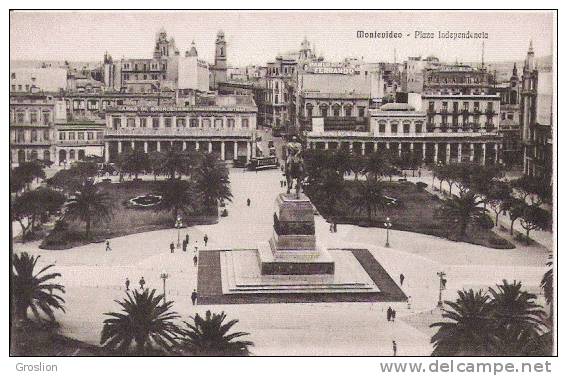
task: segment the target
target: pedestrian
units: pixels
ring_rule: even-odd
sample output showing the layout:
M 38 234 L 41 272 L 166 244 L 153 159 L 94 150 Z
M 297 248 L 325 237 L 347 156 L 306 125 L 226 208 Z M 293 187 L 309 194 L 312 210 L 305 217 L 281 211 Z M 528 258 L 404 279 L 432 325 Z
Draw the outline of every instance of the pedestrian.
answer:
M 206 247 L 208 242 L 208 238 L 207 234 L 205 234 L 203 239 L 204 241 L 205 247 Z
M 188 245 L 186 240 L 183 240 L 182 248 L 183 252 L 186 252 L 187 250 L 187 245 Z
M 390 307 L 388 307 L 387 312 L 387 320 L 390 321 L 391 321 L 392 312 L 392 308 Z
M 144 289 L 145 281 L 144 277 L 142 276 L 139 282 L 140 286 L 140 288 L 143 290 Z
M 198 297 L 196 290 L 194 289 L 191 295 L 191 300 L 193 305 L 195 305 Z
M 396 356 L 397 354 L 397 345 L 395 341 L 392 341 L 393 356 Z
M 418 177 L 421 178 L 421 169 L 418 169 Z
M 338 223 L 334 222 L 333 227 L 334 232 L 337 233 L 337 224 Z
M 396 310 L 392 310 L 391 317 L 392 322 L 395 322 L 396 312 Z
M 193 259 L 194 265 L 195 266 L 197 266 L 198 262 L 198 258 L 197 255 L 194 255 Z
M 247 200 L 247 206 L 250 207 L 251 201 L 248 197 Z
M 198 244 L 196 240 L 195 245 L 194 250 L 195 248 L 194 252 L 197 253 L 198 253 L 198 245 L 196 244 Z
M 411 304 L 410 302 L 411 296 L 408 296 L 407 301 L 407 308 L 408 310 L 411 309 Z
M 174 253 L 175 246 L 173 242 L 171 242 L 170 247 L 170 252 L 173 253 Z
M 399 277 L 400 279 L 400 286 L 403 286 L 403 283 L 405 279 L 405 277 L 403 273 L 401 273 Z
M 189 239 L 189 234 L 186 234 L 185 240 L 187 244 L 189 244 L 190 238 Z
M 130 281 L 127 277 L 125 281 L 125 285 L 127 292 L 129 289 Z
M 109 240 L 106 240 L 106 251 L 111 251 L 110 243 Z

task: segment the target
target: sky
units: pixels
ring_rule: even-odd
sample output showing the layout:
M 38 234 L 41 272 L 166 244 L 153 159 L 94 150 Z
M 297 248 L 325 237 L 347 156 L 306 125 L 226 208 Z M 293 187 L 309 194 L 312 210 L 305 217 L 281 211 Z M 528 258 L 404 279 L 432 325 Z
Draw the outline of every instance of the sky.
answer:
M 447 62 L 461 61 L 470 62 L 481 60 L 482 40 L 414 39 L 415 31 L 436 33 L 440 31 L 470 32 L 487 32 L 489 37 L 485 41 L 485 61 L 518 61 L 525 58 L 530 39 L 532 39 L 536 56 L 551 55 L 553 50 L 553 14 L 549 12 L 419 12 L 415 11 L 313 12 L 308 11 L 230 12 L 226 11 L 212 12 L 195 11 L 189 12 L 91 12 L 19 12 L 10 13 L 10 60 L 46 60 L 101 61 L 106 50 L 115 58 L 151 58 L 157 32 L 163 27 L 174 40 L 182 55 L 195 42 L 200 58 L 212 63 L 214 55 L 214 43 L 217 31 L 223 29 L 227 40 L 228 63 L 232 66 L 241 66 L 249 64 L 264 64 L 280 53 L 298 50 L 301 42 L 305 37 L 314 45 L 317 54 L 330 61 L 339 61 L 347 57 L 364 57 L 364 61 L 394 61 L 395 54 L 398 62 L 405 60 L 407 56 L 427 56 L 432 54 Z M 360 39 L 355 36 L 358 30 L 369 32 L 399 32 L 404 34 L 404 39 Z

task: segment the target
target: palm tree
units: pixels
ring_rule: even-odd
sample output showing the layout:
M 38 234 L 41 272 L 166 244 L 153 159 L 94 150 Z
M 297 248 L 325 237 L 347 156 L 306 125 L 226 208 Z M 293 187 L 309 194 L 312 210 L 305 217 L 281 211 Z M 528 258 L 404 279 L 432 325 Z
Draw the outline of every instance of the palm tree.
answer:
M 160 152 L 156 151 L 155 151 L 148 153 L 148 162 L 154 176 L 154 181 L 157 180 L 157 175 L 163 173 L 164 158 L 164 154 Z
M 377 209 L 384 206 L 385 202 L 383 194 L 382 184 L 375 181 L 367 180 L 365 181 L 357 181 L 355 185 L 353 197 L 351 199 L 351 205 L 357 210 L 366 212 L 368 221 L 370 222 L 372 218 L 372 214 L 376 212 Z
M 162 197 L 161 203 L 155 208 L 158 210 L 162 210 L 171 211 L 175 221 L 178 217 L 180 211 L 186 213 L 197 208 L 197 203 L 195 191 L 192 185 L 187 181 L 179 179 L 171 179 L 171 178 L 160 183 L 158 190 L 159 193 Z
M 234 325 L 239 321 L 235 319 L 224 323 L 226 316 L 224 312 L 212 314 L 208 309 L 204 319 L 198 314 L 190 318 L 194 321 L 192 323 L 184 322 L 188 328 L 185 332 L 185 337 L 182 345 L 190 352 L 195 355 L 202 356 L 245 356 L 250 354 L 249 347 L 254 346 L 253 342 L 249 341 L 236 341 L 234 339 L 249 335 L 249 333 L 239 332 L 228 333 Z
M 54 309 L 58 309 L 65 312 L 62 304 L 65 302 L 63 298 L 55 292 L 65 293 L 65 289 L 62 285 L 54 283 L 52 280 L 62 275 L 59 273 L 42 274 L 55 265 L 51 264 L 43 268 L 36 273 L 34 270 L 37 262 L 40 256 L 34 257 L 23 251 L 20 255 L 14 254 L 12 259 L 13 275 L 12 286 L 13 300 L 15 316 L 17 320 L 27 320 L 27 310 L 30 309 L 38 321 L 41 321 L 40 310 L 53 322 L 55 322 Z
M 153 350 L 172 351 L 177 345 L 177 337 L 182 334 L 181 329 L 172 321 L 180 317 L 177 313 L 171 310 L 173 303 L 172 301 L 164 303 L 164 295 L 156 295 L 155 289 L 140 291 L 126 292 L 127 297 L 120 301 L 115 301 L 122 307 L 122 312 L 109 312 L 104 314 L 110 318 L 105 319 L 100 342 L 106 349 L 115 350 L 123 354 L 128 352 L 135 343 L 134 353 L 138 355 L 144 355 Z
M 551 314 L 553 314 L 554 293 L 553 288 L 553 259 L 551 253 L 546 264 L 549 268 L 545 273 L 541 281 L 540 285 L 543 290 L 545 299 L 547 304 L 551 306 Z
M 196 188 L 207 210 L 214 208 L 216 209 L 217 206 L 220 201 L 231 201 L 232 197 L 230 186 L 230 182 L 227 168 L 223 162 L 219 160 L 215 154 L 206 154 L 202 159 L 199 165 L 195 170 L 195 176 Z
M 148 169 L 149 165 L 149 159 L 147 154 L 142 150 L 136 149 L 125 153 L 121 153 L 119 160 L 119 165 L 122 170 L 130 174 L 134 174 L 137 181 L 138 175 Z
M 445 302 L 452 310 L 444 310 L 442 317 L 451 321 L 437 322 L 431 325 L 431 328 L 438 327 L 437 333 L 432 337 L 431 341 L 434 345 L 434 350 L 432 355 L 452 356 L 459 355 L 477 355 L 490 353 L 490 347 L 493 342 L 493 338 L 492 334 L 494 329 L 491 319 L 491 307 L 489 303 L 489 296 L 481 290 L 475 292 L 471 289 L 467 290 L 458 291 L 458 298 L 455 302 L 447 301 Z
M 179 174 L 179 178 L 186 171 L 186 167 L 189 163 L 188 159 L 187 154 L 181 151 L 174 150 L 170 150 L 163 155 L 162 165 L 162 169 L 168 174 L 170 178 L 176 178 L 176 173 Z
M 376 181 L 384 174 L 386 170 L 387 164 L 386 160 L 377 152 L 370 153 L 365 159 L 364 168 L 364 173 L 366 174 L 367 180 L 370 179 Z
M 451 197 L 443 202 L 443 204 L 440 210 L 441 214 L 448 220 L 456 223 L 458 227 L 458 235 L 461 239 L 465 236 L 467 227 L 470 222 L 481 217 L 485 213 L 484 209 L 478 206 L 482 201 L 474 192 L 470 191 L 460 195 L 459 197 Z
M 112 213 L 111 208 L 111 204 L 107 193 L 99 191 L 99 190 L 92 180 L 86 180 L 75 194 L 67 203 L 65 207 L 65 212 L 64 217 L 72 219 L 77 219 L 85 223 L 85 229 L 86 237 L 89 238 L 92 223 L 99 221 L 108 221 L 111 217 Z

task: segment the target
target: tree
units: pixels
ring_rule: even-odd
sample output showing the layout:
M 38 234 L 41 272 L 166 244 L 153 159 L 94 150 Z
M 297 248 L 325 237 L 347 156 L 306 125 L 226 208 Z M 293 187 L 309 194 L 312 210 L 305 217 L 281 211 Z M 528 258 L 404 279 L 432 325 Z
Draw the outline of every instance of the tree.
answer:
M 34 179 L 45 179 L 46 176 L 44 171 L 45 165 L 40 162 L 36 160 L 37 161 L 24 162 L 20 164 L 12 170 L 11 179 L 13 179 L 13 183 L 11 185 L 11 190 L 16 193 L 22 189 L 29 189 L 29 185 L 33 182 Z
M 526 244 L 529 244 L 530 239 L 529 234 L 531 230 L 539 229 L 543 229 L 547 227 L 550 220 L 550 216 L 548 212 L 538 206 L 538 204 L 532 204 L 530 205 L 525 205 L 522 214 L 520 218 L 520 224 L 526 232 Z
M 491 307 L 489 304 L 489 296 L 481 290 L 475 292 L 471 289 L 467 290 L 458 291 L 458 299 L 454 302 L 448 301 L 444 302 L 450 307 L 450 310 L 444 310 L 442 316 L 446 321 L 437 322 L 431 325 L 432 328 L 438 327 L 437 333 L 431 338 L 434 348 L 432 355 L 437 356 L 464 356 L 489 354 L 491 345 L 494 341 L 493 335 L 494 327 L 491 317 Z
M 478 205 L 482 202 L 474 192 L 467 192 L 458 197 L 451 197 L 443 202 L 440 212 L 447 220 L 452 221 L 458 226 L 458 235 L 460 239 L 464 239 L 468 224 L 473 220 L 478 220 L 486 211 Z
M 66 292 L 63 286 L 52 281 L 56 278 L 61 277 L 61 273 L 53 273 L 43 274 L 56 265 L 51 264 L 36 272 L 34 270 L 38 261 L 40 256 L 34 257 L 23 251 L 20 255 L 14 254 L 12 258 L 13 282 L 11 289 L 15 315 L 18 320 L 27 320 L 27 312 L 30 308 L 36 320 L 41 321 L 40 311 L 48 317 L 52 322 L 55 322 L 54 310 L 60 310 L 66 312 L 62 304 L 66 302 L 57 292 L 62 294 Z
M 74 162 L 69 169 L 60 170 L 53 176 L 47 180 L 47 184 L 52 187 L 60 189 L 70 194 L 75 192 L 80 189 L 83 184 L 88 180 L 92 181 L 99 171 L 98 166 L 95 162 L 89 161 Z
M 303 154 L 304 158 L 305 173 L 309 184 L 315 184 L 320 180 L 324 170 L 337 168 L 333 163 L 334 158 L 333 152 L 324 150 L 316 149 L 306 149 Z
M 525 201 L 520 199 L 515 198 L 511 197 L 508 210 L 511 221 L 510 228 L 510 235 L 514 236 L 513 227 L 513 226 L 516 220 L 522 216 L 524 209 L 526 205 Z
M 351 155 L 349 151 L 342 149 L 340 149 L 332 153 L 329 163 L 331 169 L 339 173 L 341 180 L 347 172 L 351 170 Z
M 122 171 L 130 174 L 134 174 L 136 180 L 138 179 L 138 175 L 146 171 L 149 167 L 149 159 L 147 154 L 143 150 L 135 149 L 121 154 L 119 160 L 119 166 Z
M 351 204 L 355 209 L 366 212 L 368 221 L 370 222 L 372 218 L 372 214 L 374 214 L 378 208 L 383 207 L 385 203 L 382 186 L 380 183 L 369 180 L 363 182 L 361 181 L 356 182 L 353 196 L 351 199 Z
M 498 221 L 500 213 L 506 210 L 510 210 L 512 204 L 511 197 L 511 193 L 512 193 L 510 185 L 506 182 L 502 181 L 494 181 L 491 185 L 490 189 L 487 190 L 486 195 L 486 200 L 495 214 L 495 225 L 498 226 Z
M 186 213 L 197 208 L 197 201 L 194 187 L 187 181 L 179 179 L 171 179 L 161 182 L 158 188 L 158 192 L 162 197 L 160 204 L 156 206 L 156 210 L 162 210 L 171 211 L 173 214 L 174 221 L 177 219 L 180 212 Z
M 554 288 L 553 273 L 554 275 L 553 268 L 553 258 L 550 253 L 548 260 L 546 264 L 549 269 L 545 272 L 540 284 L 541 289 L 542 288 L 546 302 L 550 307 L 550 320 L 553 324 L 554 304 Z
M 238 320 L 234 319 L 225 323 L 226 315 L 224 312 L 217 314 L 207 310 L 204 318 L 197 314 L 191 318 L 193 322 L 184 322 L 188 329 L 184 331 L 183 347 L 193 354 L 200 356 L 245 356 L 250 354 L 249 348 L 255 345 L 250 341 L 234 340 L 249 335 L 249 333 L 241 332 L 237 332 L 229 333 L 233 326 L 237 324 Z
M 320 181 L 315 184 L 311 184 L 305 188 L 307 193 L 316 203 L 321 205 L 321 208 L 326 210 L 331 216 L 335 216 L 337 204 L 344 198 L 345 192 L 345 183 L 343 177 L 337 172 L 333 170 L 324 171 Z
M 489 289 L 491 300 L 490 304 L 495 324 L 494 332 L 498 340 L 497 344 L 500 354 L 507 355 L 520 355 L 523 349 L 531 339 L 535 338 L 542 334 L 545 327 L 543 320 L 545 313 L 540 305 L 536 304 L 536 296 L 525 291 L 522 291 L 522 283 L 515 281 L 511 284 L 504 280 L 503 283 Z
M 126 296 L 122 301 L 114 301 L 119 304 L 122 312 L 109 312 L 104 314 L 110 318 L 105 319 L 101 335 L 100 344 L 106 348 L 124 354 L 133 350 L 136 355 L 146 355 L 153 350 L 162 350 L 170 352 L 178 345 L 177 337 L 183 334 L 182 330 L 172 321 L 180 317 L 176 312 L 172 311 L 173 301 L 164 302 L 164 295 L 156 295 L 155 289 L 146 289 L 141 292 L 135 290 L 131 293 L 127 291 Z M 135 349 L 131 348 L 135 343 Z
M 198 193 L 207 209 L 216 208 L 219 202 L 224 201 L 231 201 L 232 195 L 230 188 L 230 182 L 227 168 L 225 164 L 214 154 L 206 154 L 202 159 L 199 165 L 195 170 L 194 175 L 195 185 Z
M 549 187 L 541 179 L 527 175 L 523 175 L 523 176 L 517 179 L 510 181 L 512 186 L 520 195 L 523 200 L 527 201 L 528 196 L 530 198 L 531 204 L 539 206 L 542 202 L 550 197 L 551 193 Z
M 160 152 L 156 151 L 155 151 L 148 153 L 148 161 L 150 169 L 151 169 L 154 176 L 154 181 L 157 180 L 157 175 L 162 174 L 163 172 L 164 158 L 164 154 Z
M 387 163 L 385 159 L 377 152 L 373 152 L 366 156 L 364 163 L 364 172 L 366 175 L 367 180 L 378 181 L 381 176 L 385 174 L 385 170 Z
M 21 195 L 15 198 L 12 202 L 12 210 L 13 218 L 18 221 L 22 229 L 22 241 L 24 241 L 29 231 L 34 232 L 37 220 L 41 221 L 44 216 L 49 214 L 53 214 L 60 210 L 66 199 L 63 194 L 49 188 L 40 187 L 34 190 L 25 192 Z
M 91 224 L 101 221 L 107 221 L 111 218 L 112 212 L 112 208 L 108 198 L 108 194 L 100 191 L 96 185 L 90 180 L 86 180 L 81 186 L 77 192 L 70 198 L 65 207 L 64 217 L 66 218 L 79 220 L 85 223 L 85 234 L 87 239 L 90 236 Z
M 359 174 L 363 173 L 365 167 L 364 158 L 358 154 L 354 154 L 351 158 L 350 167 L 350 171 L 352 171 L 354 175 L 355 181 L 359 180 L 358 179 Z
M 189 162 L 186 154 L 180 151 L 174 150 L 170 150 L 163 155 L 162 166 L 162 170 L 166 172 L 170 178 L 175 178 L 177 173 L 180 178 L 186 169 L 186 166 Z

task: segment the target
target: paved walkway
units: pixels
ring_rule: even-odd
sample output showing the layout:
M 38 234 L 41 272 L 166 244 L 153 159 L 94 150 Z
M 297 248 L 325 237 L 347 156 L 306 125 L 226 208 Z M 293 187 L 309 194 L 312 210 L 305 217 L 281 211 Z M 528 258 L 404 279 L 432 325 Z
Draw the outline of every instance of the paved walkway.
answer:
M 463 287 L 485 288 L 505 278 L 522 280 L 527 287 L 535 292 L 545 269 L 547 251 L 532 247 L 520 250 L 496 250 L 415 233 L 390 231 L 391 248 L 384 248 L 385 230 L 339 224 L 337 233 L 331 233 L 325 220 L 318 215 L 315 219 L 318 243 L 331 248 L 367 248 L 397 282 L 400 272 L 406 276 L 402 289 L 410 297 L 410 307 L 405 303 L 315 303 L 191 306 L 190 295 L 196 285 L 197 268 L 193 266 L 193 251 L 169 253 L 168 245 L 177 238 L 177 230 L 170 229 L 131 235 L 111 240 L 112 252 L 105 252 L 105 244 L 91 244 L 62 251 L 38 250 L 38 242 L 14 245 L 16 253 L 24 250 L 42 256 L 38 264 L 55 263 L 57 271 L 62 273 L 61 281 L 66 287 L 66 314 L 58 314 L 64 334 L 89 343 L 98 344 L 105 313 L 119 308 L 113 300 L 124 297 L 124 279 L 130 277 L 131 287 L 136 287 L 140 277 L 144 276 L 148 287 L 163 290 L 160 274 L 166 271 L 169 275 L 166 284 L 167 298 L 175 300 L 174 308 L 186 320 L 197 312 L 225 310 L 229 318 L 238 318 L 240 322 L 235 329 L 249 332 L 256 345 L 252 351 L 258 355 L 391 355 L 391 340 L 397 341 L 399 355 L 429 355 L 432 351 L 426 320 L 419 319 L 424 312 L 430 315 L 437 302 L 439 281 L 436 272 L 442 270 L 447 273 L 448 288 L 443 297 L 451 298 Z M 192 243 L 197 242 L 200 251 L 233 248 L 255 248 L 258 239 L 268 239 L 272 233 L 274 201 L 280 187 L 281 172 L 274 170 L 255 173 L 230 169 L 234 200 L 226 206 L 229 214 L 214 225 L 197 226 L 182 230 L 182 236 L 189 232 Z M 397 310 L 397 323 L 387 322 L 386 315 L 388 305 Z M 204 247 L 203 236 L 206 232 L 209 239 L 208 247 Z M 246 205 L 246 198 L 252 199 L 250 207 Z

